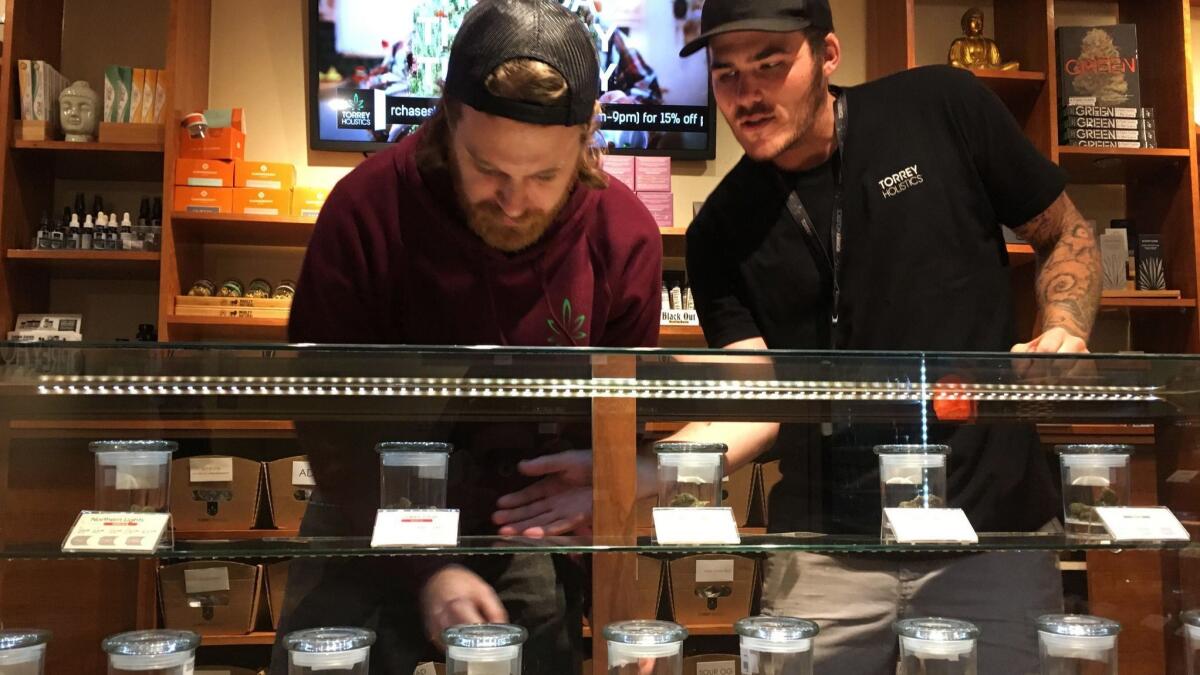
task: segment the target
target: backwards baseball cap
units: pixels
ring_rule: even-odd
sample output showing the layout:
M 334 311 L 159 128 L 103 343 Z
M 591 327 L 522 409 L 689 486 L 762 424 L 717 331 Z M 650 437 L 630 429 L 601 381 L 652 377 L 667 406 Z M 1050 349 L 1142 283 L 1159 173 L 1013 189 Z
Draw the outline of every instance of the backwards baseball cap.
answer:
M 712 37 L 725 33 L 743 31 L 792 32 L 815 28 L 833 31 L 832 15 L 828 0 L 706 0 L 701 17 L 701 34 L 685 46 L 680 53 L 680 57 L 686 57 L 707 46 Z
M 444 93 L 482 112 L 531 124 L 572 126 L 587 123 L 593 118 L 595 103 L 599 95 L 599 68 L 595 47 L 581 20 L 555 0 L 481 0 L 466 15 L 452 45 Z M 553 68 L 566 80 L 569 90 L 567 100 L 559 106 L 545 106 L 496 96 L 486 88 L 486 80 L 501 64 L 516 59 L 529 59 L 542 62 Z

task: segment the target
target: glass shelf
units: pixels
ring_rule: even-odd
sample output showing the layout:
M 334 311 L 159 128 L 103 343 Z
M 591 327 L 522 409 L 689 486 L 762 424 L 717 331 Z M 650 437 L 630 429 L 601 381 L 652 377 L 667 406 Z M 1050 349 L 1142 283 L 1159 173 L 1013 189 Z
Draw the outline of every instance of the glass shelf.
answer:
M 813 533 L 742 535 L 742 544 L 666 546 L 657 544 L 649 537 L 638 537 L 634 543 L 616 538 L 588 537 L 554 537 L 540 538 L 481 536 L 462 537 L 456 547 L 372 548 L 368 537 L 307 538 L 303 537 L 261 538 L 250 540 L 177 540 L 173 549 L 163 549 L 151 555 L 100 553 L 63 553 L 56 544 L 15 544 L 0 548 L 0 559 L 127 559 L 145 557 L 176 560 L 297 558 L 302 557 L 386 557 L 420 555 L 493 555 L 553 553 L 566 554 L 631 553 L 660 556 L 707 553 L 763 554 L 777 552 L 846 553 L 863 554 L 900 553 L 928 555 L 949 555 L 999 551 L 1068 551 L 1179 550 L 1200 551 L 1200 544 L 1181 542 L 1144 542 L 1116 545 L 1108 541 L 1069 538 L 1061 534 L 1009 533 L 980 533 L 977 545 L 920 544 L 916 545 L 881 541 L 878 537 L 855 535 L 825 535 Z

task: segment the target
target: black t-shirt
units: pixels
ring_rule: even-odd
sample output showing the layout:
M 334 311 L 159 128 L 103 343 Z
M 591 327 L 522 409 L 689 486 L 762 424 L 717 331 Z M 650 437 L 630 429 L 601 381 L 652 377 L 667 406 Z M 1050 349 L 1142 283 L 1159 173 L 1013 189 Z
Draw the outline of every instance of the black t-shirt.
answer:
M 782 173 L 771 164 L 742 159 L 712 194 L 688 230 L 688 272 L 707 343 L 716 347 L 759 336 L 776 349 L 1007 351 L 1016 341 L 1007 257 L 1000 225 L 1021 226 L 1046 210 L 1065 189 L 1065 174 L 1032 146 L 1000 100 L 970 73 L 941 65 L 911 70 L 846 90 L 848 127 L 841 159 L 844 176 L 844 225 L 839 322 L 835 336 L 831 327 L 832 276 L 786 208 L 787 189 L 796 189 L 820 232 L 828 232 L 833 207 L 829 184 Z M 772 498 L 772 515 L 791 513 L 792 519 L 773 522 L 773 528 L 868 532 L 878 527 L 878 492 L 872 443 L 925 439 L 951 442 L 950 503 L 963 507 L 979 530 L 1035 530 L 1056 514 L 1055 488 L 1032 428 L 996 426 L 931 429 L 926 437 L 913 427 L 848 425 L 820 443 L 820 458 L 803 449 L 813 446 L 814 433 L 784 433 L 780 449 L 785 479 Z M 802 494 L 794 508 L 777 508 Z M 819 480 L 820 500 L 811 495 Z

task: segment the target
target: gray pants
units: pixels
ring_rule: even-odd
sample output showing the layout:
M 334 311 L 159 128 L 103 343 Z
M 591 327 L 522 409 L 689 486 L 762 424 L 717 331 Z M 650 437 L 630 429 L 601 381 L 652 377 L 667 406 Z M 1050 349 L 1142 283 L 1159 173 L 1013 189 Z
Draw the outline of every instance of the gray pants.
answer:
M 979 675 L 1022 675 L 1039 672 L 1038 649 L 1034 620 L 1040 615 L 1062 611 L 1062 582 L 1053 554 L 1044 552 L 1015 553 L 1001 552 L 932 559 L 902 556 L 832 556 L 803 553 L 770 554 L 764 566 L 763 613 L 815 620 L 822 628 L 815 644 L 816 675 L 892 675 L 897 671 L 898 647 L 892 624 L 898 619 L 937 616 L 970 621 L 980 627 Z

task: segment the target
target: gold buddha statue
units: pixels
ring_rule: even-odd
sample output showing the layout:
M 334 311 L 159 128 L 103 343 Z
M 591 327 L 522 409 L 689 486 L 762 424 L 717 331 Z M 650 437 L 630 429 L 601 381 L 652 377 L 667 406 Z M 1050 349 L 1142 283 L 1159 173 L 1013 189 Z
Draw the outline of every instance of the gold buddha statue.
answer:
M 998 47 L 994 41 L 983 36 L 984 28 L 984 14 L 979 8 L 971 8 L 964 13 L 961 22 L 964 36 L 955 40 L 950 47 L 948 61 L 951 66 L 967 69 L 992 69 L 1008 71 L 1020 70 L 1019 62 L 1003 62 Z

